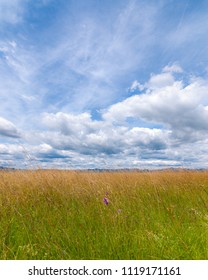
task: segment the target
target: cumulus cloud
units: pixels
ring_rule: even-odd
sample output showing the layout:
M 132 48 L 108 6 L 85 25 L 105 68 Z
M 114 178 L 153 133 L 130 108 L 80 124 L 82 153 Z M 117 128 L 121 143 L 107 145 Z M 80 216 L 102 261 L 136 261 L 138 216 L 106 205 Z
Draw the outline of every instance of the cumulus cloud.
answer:
M 163 68 L 163 72 L 169 72 L 182 73 L 183 71 L 183 70 L 179 64 L 171 64 L 173 65 L 168 65 Z
M 152 75 L 147 84 L 146 87 L 151 90 L 151 89 L 164 88 L 164 87 L 173 85 L 174 81 L 174 78 L 172 74 L 168 72 L 166 73 L 167 72 L 155 75 Z
M 163 67 L 162 73 L 151 75 L 141 94 L 133 94 L 132 96 L 110 106 L 101 112 L 100 120 L 94 118 L 90 111 L 78 114 L 62 112 L 42 114 L 41 130 L 24 133 L 22 139 L 26 142 L 24 152 L 21 145 L 0 145 L 0 152 L 4 161 L 8 161 L 12 156 L 20 163 L 21 154 L 29 155 L 30 166 L 69 168 L 120 168 L 124 167 L 155 168 L 170 166 L 197 167 L 206 166 L 205 154 L 207 153 L 207 136 L 208 126 L 207 122 L 208 112 L 208 101 L 207 97 L 208 85 L 205 79 L 195 77 L 191 77 L 188 83 L 184 83 L 181 77 L 176 79 L 174 73 L 180 74 L 179 68 L 170 68 Z M 15 125 L 0 117 L 0 134 L 9 137 L 19 137 L 20 135 Z M 136 81 L 133 86 L 138 86 Z
M 89 113 L 77 115 L 62 113 L 61 112 L 56 114 L 45 114 L 43 117 L 43 123 L 51 130 L 41 136 L 42 140 L 47 143 L 55 149 L 62 150 L 76 151 L 81 154 L 98 156 L 103 155 L 117 155 L 131 152 L 132 148 L 140 149 L 161 150 L 165 149 L 167 144 L 165 141 L 167 133 L 159 129 L 152 129 L 136 127 L 132 128 L 122 125 L 115 125 L 106 121 L 94 121 Z
M 1 117 L 0 118 L 0 135 L 2 136 L 14 138 L 18 138 L 20 137 L 20 133 L 13 123 Z
M 153 75 L 146 84 L 148 86 L 145 94 L 139 95 L 134 95 L 124 100 L 109 107 L 103 114 L 103 119 L 112 122 L 119 122 L 124 121 L 128 118 L 142 119 L 148 122 L 152 122 L 156 124 L 160 124 L 174 133 L 177 133 L 178 136 L 190 133 L 196 135 L 196 131 L 207 133 L 208 129 L 208 125 L 207 120 L 208 116 L 208 112 L 207 108 L 208 102 L 207 98 L 208 84 L 206 80 L 193 78 L 188 85 L 184 86 L 183 81 L 179 80 L 175 80 L 174 76 L 170 73 L 163 73 L 161 74 Z
M 66 1 L 40 0 L 36 1 L 26 0 L 0 0 L 0 30 L 2 35 L 0 41 L 0 110 L 1 114 L 0 127 L 1 145 L 0 149 L 1 159 L 5 164 L 12 159 L 20 166 L 27 153 L 29 160 L 38 165 L 60 167 L 72 166 L 77 167 L 149 167 L 167 165 L 184 165 L 205 166 L 207 150 L 208 85 L 205 70 L 207 66 L 207 7 L 204 3 L 199 7 L 194 3 L 188 5 L 182 1 L 175 7 L 173 1 L 161 1 L 157 4 L 153 1 L 116 1 L 112 4 L 108 3 L 95 5 L 90 0 L 85 10 L 85 1 Z M 186 68 L 192 73 L 197 73 L 201 78 L 188 75 Z M 173 6 L 176 12 L 172 15 Z M 46 16 L 50 12 L 50 17 Z
M 46 127 L 45 132 L 37 133 L 39 140 L 46 144 L 39 146 L 40 151 L 35 153 L 38 157 L 49 158 L 65 158 L 74 166 L 74 155 L 82 162 L 80 166 L 84 166 L 84 159 L 91 162 L 90 166 L 98 164 L 103 167 L 116 166 L 130 167 L 141 166 L 164 166 L 168 165 L 179 166 L 193 163 L 193 166 L 200 166 L 204 159 L 203 150 L 206 149 L 206 143 L 208 127 L 207 123 L 208 111 L 208 105 L 207 95 L 208 85 L 206 81 L 200 78 L 192 77 L 186 86 L 182 80 L 178 80 L 174 77 L 173 72 L 179 73 L 179 68 L 173 69 L 164 68 L 161 74 L 152 75 L 149 80 L 145 84 L 145 89 L 142 94 L 136 94 L 124 100 L 113 105 L 101 112 L 101 120 L 94 120 L 90 112 L 78 114 L 58 112 L 59 113 L 45 113 L 42 117 L 42 122 Z M 194 149 L 200 141 L 200 151 Z M 131 123 L 132 118 L 136 121 Z
M 119 132 L 114 128 L 110 125 L 102 121 L 94 121 L 89 113 L 78 114 L 76 115 L 59 112 L 60 113 L 54 114 L 45 114 L 43 117 L 43 122 L 51 131 L 48 135 L 44 135 L 45 141 L 49 141 L 50 145 L 56 148 L 60 149 L 73 150 L 77 150 L 85 154 L 108 153 L 113 153 L 119 150 L 116 143 L 119 137 Z M 51 132 L 53 135 L 52 139 L 50 136 Z
M 136 80 L 132 83 L 132 84 L 130 88 L 128 89 L 132 92 L 135 92 L 133 91 L 137 90 L 141 91 L 145 89 L 145 86 L 141 84 Z
M 7 143 L 3 144 L 0 143 L 0 166 L 8 167 L 25 168 L 25 165 L 26 167 L 28 162 L 27 158 L 29 154 L 27 153 L 27 149 L 26 149 L 21 145 L 16 143 L 10 144 Z
M 51 129 L 60 131 L 61 133 L 65 135 L 78 134 L 82 135 L 91 132 L 89 131 L 94 131 L 101 124 L 97 121 L 92 121 L 90 113 L 74 114 L 72 114 L 68 113 L 68 114 L 61 112 L 57 112 L 59 113 L 53 114 L 45 113 L 43 116 L 43 123 L 47 125 Z

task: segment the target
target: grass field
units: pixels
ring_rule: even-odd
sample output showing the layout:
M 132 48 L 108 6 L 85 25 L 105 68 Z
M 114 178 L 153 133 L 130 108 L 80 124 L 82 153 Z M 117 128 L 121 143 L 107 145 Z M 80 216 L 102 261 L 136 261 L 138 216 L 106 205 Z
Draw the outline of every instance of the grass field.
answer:
M 50 170 L 46 171 L 38 170 L 34 171 L 24 171 L 0 172 L 0 259 L 62 259 L 166 259 L 208 259 L 208 172 L 187 171 L 135 172 L 105 172 L 97 173 Z

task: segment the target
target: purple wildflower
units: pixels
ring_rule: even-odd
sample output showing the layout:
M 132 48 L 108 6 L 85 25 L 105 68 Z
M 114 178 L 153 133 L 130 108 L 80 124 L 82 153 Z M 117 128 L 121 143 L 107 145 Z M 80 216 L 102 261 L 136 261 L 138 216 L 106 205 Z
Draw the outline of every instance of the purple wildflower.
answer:
M 104 204 L 107 205 L 109 204 L 109 201 L 107 197 L 104 197 L 103 200 Z

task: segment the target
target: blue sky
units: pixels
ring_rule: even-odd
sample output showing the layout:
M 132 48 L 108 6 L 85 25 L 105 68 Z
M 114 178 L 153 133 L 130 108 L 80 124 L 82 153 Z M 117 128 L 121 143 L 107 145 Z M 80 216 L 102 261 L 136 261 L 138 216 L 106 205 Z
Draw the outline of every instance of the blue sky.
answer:
M 127 0 L 106 1 L 92 0 L 36 0 L 0 0 L 0 166 L 23 168 L 156 168 L 170 167 L 208 168 L 208 57 L 207 53 L 208 39 L 208 1 L 180 0 L 161 0 L 157 1 Z

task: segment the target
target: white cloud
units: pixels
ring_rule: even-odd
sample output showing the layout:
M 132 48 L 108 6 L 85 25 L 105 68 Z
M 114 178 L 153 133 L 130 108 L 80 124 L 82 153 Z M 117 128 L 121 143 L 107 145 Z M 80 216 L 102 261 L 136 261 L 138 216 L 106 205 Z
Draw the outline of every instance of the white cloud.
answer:
M 162 70 L 162 73 L 158 74 L 152 74 L 148 82 L 143 85 L 144 84 L 140 84 L 137 80 L 134 81 L 129 89 L 132 93 L 133 92 L 136 90 L 142 91 L 146 89 L 150 90 L 164 87 L 173 85 L 175 81 L 174 75 L 172 74 L 177 73 L 182 73 L 183 71 L 183 70 L 180 65 L 176 64 L 171 64 L 173 65 L 169 65 L 165 66 Z
M 77 115 L 62 113 L 61 112 L 56 114 L 45 114 L 43 118 L 44 124 L 52 131 L 42 136 L 44 141 L 45 141 L 55 148 L 62 150 L 76 150 L 82 153 L 86 154 L 107 153 L 112 153 L 117 152 L 121 149 L 117 145 L 119 140 L 121 145 L 122 140 L 121 133 L 124 133 L 126 129 L 122 128 L 115 128 L 107 123 L 100 121 L 94 121 L 89 113 L 85 113 Z
M 170 34 L 166 38 L 172 48 L 180 48 L 184 45 L 189 45 L 189 46 L 195 42 L 201 46 L 201 40 L 202 38 L 206 40 L 207 40 L 206 36 L 208 29 L 207 25 L 208 27 L 207 10 L 205 9 L 199 13 L 195 13 L 194 16 L 190 14 L 187 17 L 179 27 L 180 28 L 174 28 Z M 187 48 L 187 52 L 192 51 L 192 48 Z
M 141 84 L 136 80 L 132 83 L 132 84 L 130 88 L 128 89 L 132 92 L 134 92 L 136 90 L 143 91 L 145 88 L 145 86 Z
M 9 119 L 13 122 L 17 122 L 19 127 L 24 129 L 29 126 L 34 118 L 35 113 L 37 115 L 40 109 L 41 97 L 37 98 L 37 97 L 41 92 L 41 87 L 36 83 L 35 78 L 39 68 L 36 54 L 30 51 L 30 47 L 24 45 L 17 40 L 0 40 L 0 107 L 1 115 Z M 27 115 L 27 118 L 24 116 Z
M 163 73 L 156 75 L 152 75 L 150 79 L 146 85 L 147 88 L 152 89 L 162 88 L 168 86 L 170 86 L 174 84 L 174 78 L 172 74 L 170 73 Z
M 1 117 L 0 118 L 0 135 L 3 136 L 7 137 L 18 138 L 20 137 L 20 133 L 13 123 Z
M 141 95 L 136 94 L 101 111 L 101 120 L 94 120 L 90 112 L 86 112 L 78 114 L 62 112 L 54 113 L 44 113 L 42 117 L 41 130 L 26 132 L 22 133 L 24 152 L 20 145 L 0 146 L 0 152 L 4 163 L 12 158 L 12 154 L 19 165 L 21 156 L 24 164 L 30 162 L 30 166 L 77 168 L 109 168 L 134 167 L 147 168 L 171 166 L 199 167 L 206 166 L 204 154 L 207 150 L 207 133 L 208 101 L 207 97 L 208 85 L 203 78 L 192 77 L 187 85 L 184 85 L 182 80 L 176 80 L 173 73 L 176 69 L 163 68 L 163 73 L 152 75 L 145 85 L 145 91 Z M 1 117 L 0 122 L 0 134 L 9 137 L 18 137 L 19 133 L 15 126 L 10 122 Z M 129 118 L 136 120 L 131 125 Z
M 195 137 L 201 137 L 208 132 L 208 124 L 206 120 L 208 119 L 208 113 L 207 109 L 208 99 L 207 100 L 208 85 L 206 81 L 202 79 L 193 79 L 188 85 L 184 86 L 182 81 L 176 81 L 171 73 L 162 73 L 151 77 L 149 81 L 146 83 L 149 87 L 145 94 L 132 96 L 119 103 L 113 105 L 106 110 L 103 114 L 104 120 L 111 122 L 118 122 L 125 121 L 128 117 L 145 120 L 145 121 L 163 125 L 167 128 L 171 130 L 173 134 L 182 137 L 189 134 L 190 138 Z M 195 132 L 200 131 L 200 136 Z
M 0 0 L 0 21 L 1 23 L 5 23 L 16 24 L 22 21 L 22 17 L 24 13 L 24 4 L 28 2 L 28 0 Z
M 55 114 L 44 114 L 44 123 L 51 131 L 38 136 L 43 141 L 51 146 L 55 149 L 62 150 L 76 151 L 81 154 L 98 156 L 103 155 L 110 155 L 124 153 L 135 147 L 138 149 L 148 149 L 152 150 L 161 149 L 165 149 L 166 145 L 165 139 L 167 139 L 167 132 L 157 129 L 139 128 L 139 127 L 131 129 L 127 126 L 114 126 L 113 124 L 103 121 L 93 121 L 89 113 L 87 114 L 74 115 L 70 114 L 59 113 Z
M 91 116 L 89 113 L 85 113 L 74 115 L 76 114 L 69 114 L 61 112 L 57 112 L 59 113 L 53 114 L 45 113 L 43 116 L 43 123 L 47 125 L 47 127 L 53 130 L 59 131 L 64 135 L 72 135 L 76 134 L 81 136 L 86 134 L 87 133 L 91 133 L 95 131 L 100 127 L 101 129 L 102 123 L 103 122 L 93 121 L 92 122 Z
M 94 14 L 90 15 L 83 12 L 77 15 L 78 18 L 76 22 L 71 23 L 71 18 L 67 16 L 65 22 L 57 25 L 58 35 L 54 41 L 51 48 L 45 47 L 40 50 L 41 54 L 40 58 L 43 66 L 40 70 L 44 69 L 48 71 L 43 83 L 47 81 L 51 85 L 65 85 L 66 87 L 60 96 L 61 100 L 67 100 L 59 110 L 70 111 L 72 107 L 79 112 L 86 110 L 93 106 L 97 108 L 104 107 L 114 102 L 120 93 L 121 81 L 125 82 L 125 79 L 129 72 L 141 65 L 148 47 L 151 45 L 154 25 L 153 22 L 158 9 L 149 4 L 139 3 L 131 1 L 127 4 L 119 4 L 119 9 L 115 9 L 110 18 L 109 14 L 103 15 L 103 21 Z M 49 30 L 48 34 L 54 34 L 54 30 Z M 55 64 L 56 66 L 55 70 L 51 71 Z M 50 96 L 50 90 L 47 95 Z
M 37 60 L 37 54 L 34 53 L 29 50 L 30 48 L 29 46 L 25 46 L 18 42 L 14 40 L 13 41 L 9 41 L 3 40 L 5 41 L 0 41 L 0 51 L 2 52 L 3 56 L 2 62 L 0 70 L 3 72 L 3 70 L 9 72 L 10 75 L 15 77 L 16 75 L 16 79 L 20 82 L 25 85 L 29 84 L 29 83 L 32 77 L 33 79 L 36 72 L 39 67 Z
M 111 5 L 92 6 L 85 10 L 80 9 L 80 3 L 61 1 L 58 9 L 54 9 L 57 1 L 45 0 L 31 1 L 29 6 L 29 0 L 0 0 L 0 30 L 6 35 L 1 37 L 0 46 L 0 124 L 1 145 L 0 149 L 1 159 L 5 163 L 12 159 L 21 165 L 24 153 L 28 154 L 31 161 L 38 165 L 60 167 L 72 166 L 77 167 L 141 167 L 169 165 L 181 165 L 206 166 L 208 118 L 208 84 L 205 78 L 193 77 L 188 80 L 184 69 L 188 69 L 192 73 L 202 73 L 203 67 L 207 63 L 206 46 L 207 21 L 205 17 L 206 11 L 197 13 L 187 10 L 195 19 L 184 14 L 179 15 L 182 4 L 177 6 L 175 15 L 168 21 L 169 11 L 173 4 L 160 1 L 156 4 L 143 1 L 130 1 L 126 4 L 121 0 Z M 53 25 L 49 18 L 43 15 L 49 11 L 46 6 L 42 11 L 42 5 L 47 5 L 52 3 Z M 6 143 L 21 142 L 25 149 L 18 144 L 4 144 Z M 127 87 L 132 96 L 127 98 Z M 23 17 L 32 11 L 31 17 Z M 162 69 L 161 73 L 156 72 L 158 68 Z M 147 79 L 149 73 L 154 73 Z
M 163 72 L 170 72 L 173 73 L 171 72 L 176 73 L 182 73 L 183 71 L 183 70 L 180 65 L 176 64 L 171 64 L 173 65 L 168 65 L 163 68 Z
M 87 134 L 81 136 L 76 134 L 72 135 L 65 135 L 60 132 L 53 131 L 42 133 L 39 136 L 43 142 L 48 143 L 29 150 L 35 155 L 37 161 L 45 166 L 56 166 L 57 159 L 61 167 L 72 168 L 148 168 L 153 168 L 169 166 L 182 166 L 190 168 L 198 167 L 206 167 L 207 140 L 205 139 L 191 143 L 182 142 L 178 146 L 171 136 L 171 131 L 159 129 L 152 129 L 135 127 L 131 129 L 120 126 L 118 127 L 112 126 L 96 132 Z

